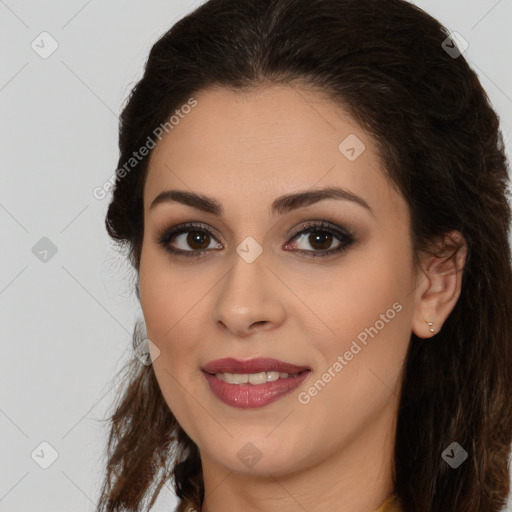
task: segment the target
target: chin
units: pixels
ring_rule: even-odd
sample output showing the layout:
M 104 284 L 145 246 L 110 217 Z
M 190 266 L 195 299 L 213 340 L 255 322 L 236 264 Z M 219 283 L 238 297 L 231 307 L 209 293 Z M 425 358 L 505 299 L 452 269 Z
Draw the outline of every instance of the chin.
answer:
M 244 435 L 243 438 L 238 438 L 229 442 L 229 446 L 219 454 L 217 461 L 230 470 L 240 473 L 265 476 L 271 474 L 276 476 L 289 474 L 299 468 L 301 457 L 296 446 L 286 445 L 283 439 L 277 437 L 272 441 L 268 438 L 264 438 L 257 436 Z M 215 449 L 210 451 L 211 454 L 215 454 Z M 267 431 L 264 436 L 269 436 Z M 217 450 L 220 445 L 216 445 Z

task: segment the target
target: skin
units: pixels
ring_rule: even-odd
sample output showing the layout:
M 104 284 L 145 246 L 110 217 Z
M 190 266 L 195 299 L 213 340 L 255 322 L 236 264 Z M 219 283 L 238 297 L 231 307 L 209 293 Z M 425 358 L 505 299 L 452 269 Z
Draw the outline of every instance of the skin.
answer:
M 412 332 L 425 339 L 437 333 L 459 297 L 464 254 L 450 261 L 423 254 L 420 268 L 413 265 L 408 205 L 385 176 L 380 157 L 370 137 L 336 104 L 314 91 L 282 85 L 241 92 L 212 87 L 195 95 L 198 105 L 158 143 L 152 154 L 144 194 L 144 235 L 139 272 L 141 302 L 149 338 L 161 352 L 151 349 L 155 373 L 165 399 L 181 426 L 200 449 L 205 485 L 204 512 L 225 510 L 264 511 L 369 512 L 377 509 L 392 491 L 391 474 L 395 423 L 404 360 Z M 244 359 L 271 357 L 311 368 L 312 372 L 297 390 L 266 406 L 254 409 L 236 409 L 218 400 L 210 390 L 200 366 L 223 356 Z M 204 223 L 213 231 L 203 247 L 208 247 L 205 258 L 170 255 L 157 241 L 158 231 L 187 222 Z M 282 194 L 338 186 L 364 199 L 373 213 L 353 201 L 328 199 L 273 217 L 268 209 L 273 200 Z M 397 302 L 403 307 L 361 349 L 307 404 L 299 403 L 298 394 L 308 390 L 348 350 L 361 332 L 373 325 Z M 306 234 L 293 238 L 307 221 L 325 220 L 355 232 L 355 242 L 340 253 L 311 259 L 296 249 L 317 253 L 341 245 L 336 235 L 323 246 Z M 191 191 L 216 198 L 226 210 L 221 218 L 173 201 L 150 208 L 152 200 L 166 188 Z M 365 143 L 366 149 L 352 162 L 337 148 L 350 133 Z M 256 239 L 264 252 L 249 264 L 235 250 L 248 235 Z M 250 468 L 236 456 L 248 441 L 255 445 L 262 457 Z M 201 249 L 200 243 L 190 246 L 184 234 L 171 240 L 172 247 L 189 251 Z M 433 334 L 427 322 L 433 322 Z

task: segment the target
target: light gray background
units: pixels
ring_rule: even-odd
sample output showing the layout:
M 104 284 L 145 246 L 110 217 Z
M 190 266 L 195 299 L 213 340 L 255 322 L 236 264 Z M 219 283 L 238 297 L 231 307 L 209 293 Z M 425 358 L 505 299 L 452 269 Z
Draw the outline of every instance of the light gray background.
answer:
M 102 477 L 106 430 L 100 421 L 114 398 L 113 376 L 130 354 L 131 336 L 134 320 L 141 316 L 133 290 L 133 273 L 123 257 L 112 249 L 103 224 L 109 198 L 96 200 L 91 191 L 111 176 L 117 166 L 117 115 L 132 86 L 140 77 L 151 44 L 177 20 L 202 2 L 194 0 L 106 0 L 40 1 L 0 0 L 0 135 L 1 153 L 0 224 L 2 245 L 0 273 L 0 317 L 3 338 L 2 343 L 0 402 L 0 512 L 93 511 Z M 415 2 L 468 41 L 469 47 L 465 54 L 476 71 L 501 117 L 510 154 L 512 140 L 512 72 L 510 66 L 512 51 L 512 0 L 435 0 Z M 58 42 L 58 49 L 45 60 L 30 45 L 45 30 Z M 43 263 L 33 254 L 32 247 L 43 237 L 48 237 L 58 250 Z M 153 511 L 173 510 L 176 502 L 171 492 L 163 492 Z M 46 440 L 59 455 L 49 469 L 42 469 L 30 456 L 41 462 L 48 461 L 52 451 L 39 445 Z

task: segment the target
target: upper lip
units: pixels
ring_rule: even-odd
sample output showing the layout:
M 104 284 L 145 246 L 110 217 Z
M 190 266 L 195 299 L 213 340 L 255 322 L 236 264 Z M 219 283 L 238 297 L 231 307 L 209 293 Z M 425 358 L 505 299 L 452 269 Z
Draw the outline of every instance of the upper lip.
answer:
M 310 368 L 306 366 L 300 366 L 271 358 L 257 358 L 245 361 L 238 360 L 233 358 L 223 358 L 209 362 L 201 368 L 206 372 L 211 374 L 220 373 L 230 373 L 251 374 L 265 371 L 269 372 L 273 371 L 282 373 L 295 374 Z

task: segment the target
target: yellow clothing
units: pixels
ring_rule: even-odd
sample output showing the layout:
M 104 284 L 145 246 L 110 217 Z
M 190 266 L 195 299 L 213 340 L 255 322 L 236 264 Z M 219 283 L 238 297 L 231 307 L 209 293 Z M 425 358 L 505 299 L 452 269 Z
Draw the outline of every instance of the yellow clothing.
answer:
M 394 494 L 390 495 L 386 501 L 374 512 L 401 512 L 401 510 L 398 505 L 396 498 Z
M 375 512 L 401 512 L 401 509 L 399 507 L 394 494 L 390 495 L 385 501 Z M 182 502 L 182 508 L 179 507 L 175 510 L 184 510 L 187 512 L 194 510 L 191 506 L 187 505 L 184 508 Z

